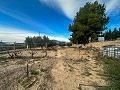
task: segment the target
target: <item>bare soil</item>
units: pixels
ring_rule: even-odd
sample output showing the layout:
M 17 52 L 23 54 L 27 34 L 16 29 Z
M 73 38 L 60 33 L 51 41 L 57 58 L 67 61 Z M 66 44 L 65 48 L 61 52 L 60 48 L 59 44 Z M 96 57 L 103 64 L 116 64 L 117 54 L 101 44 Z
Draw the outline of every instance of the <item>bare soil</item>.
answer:
M 20 55 L 25 57 L 18 59 L 7 59 L 3 61 L 1 59 L 0 64 L 0 90 L 95 90 L 99 87 L 97 86 L 105 86 L 107 83 L 105 79 L 106 78 L 100 75 L 104 72 L 103 67 L 104 66 L 95 60 L 95 55 L 100 53 L 102 49 L 102 46 L 114 44 L 114 43 L 110 41 L 111 42 L 103 42 L 91 43 L 82 48 L 84 49 L 66 47 L 62 48 L 60 47 L 56 47 L 57 50 L 47 50 L 47 57 L 46 54 L 46 50 L 35 49 L 36 53 L 33 59 L 31 59 L 31 54 L 27 51 L 29 50 L 22 50 L 21 52 L 22 54 Z M 34 70 L 40 73 L 37 75 L 33 75 L 33 77 L 35 77 L 27 86 L 21 85 L 20 81 L 26 76 L 26 71 L 27 61 L 29 66 L 29 71 Z M 8 57 L 7 53 L 0 56 L 3 57 Z

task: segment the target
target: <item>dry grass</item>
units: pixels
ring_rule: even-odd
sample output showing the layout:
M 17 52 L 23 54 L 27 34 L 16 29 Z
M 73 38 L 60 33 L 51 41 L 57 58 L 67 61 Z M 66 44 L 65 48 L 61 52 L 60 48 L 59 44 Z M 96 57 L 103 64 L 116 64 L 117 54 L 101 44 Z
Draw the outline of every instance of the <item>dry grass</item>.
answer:
M 98 51 L 102 49 L 102 46 L 114 43 L 110 41 L 111 42 L 103 42 L 91 43 L 79 50 L 78 48 L 71 48 L 67 47 L 63 48 L 59 47 L 55 48 L 55 50 L 50 50 L 52 49 L 47 50 L 47 57 L 46 54 L 46 50 L 45 52 L 39 49 L 36 50 L 36 54 L 34 56 L 32 60 L 31 57 L 30 53 L 26 50 L 21 51 L 22 53 L 22 58 L 11 59 L 7 58 L 0 58 L 0 68 L 1 74 L 0 76 L 3 76 L 3 80 L 9 80 L 5 78 L 11 78 L 12 76 L 16 76 L 18 79 L 15 79 L 13 80 L 17 80 L 17 83 L 14 84 L 15 87 L 14 90 L 78 90 L 79 84 L 90 85 L 92 86 L 81 86 L 81 89 L 84 90 L 96 90 L 96 86 L 102 86 L 106 85 L 105 77 L 99 74 L 104 72 L 103 68 L 103 64 L 100 63 L 95 60 L 95 55 L 99 53 Z M 32 73 L 38 79 L 26 89 L 21 85 L 18 82 L 18 81 L 22 76 L 26 75 L 26 65 L 27 61 L 29 65 L 29 70 L 30 72 L 32 69 Z M 8 57 L 8 55 L 6 54 L 4 54 L 0 57 Z M 5 82 L 4 84 L 0 79 L 0 84 L 4 86 Z M 13 72 L 13 74 L 9 74 L 9 77 L 6 76 L 6 75 L 11 72 Z M 19 70 L 17 68 L 24 68 Z M 0 85 L 0 89 L 2 88 Z M 17 75 L 20 74 L 21 76 Z

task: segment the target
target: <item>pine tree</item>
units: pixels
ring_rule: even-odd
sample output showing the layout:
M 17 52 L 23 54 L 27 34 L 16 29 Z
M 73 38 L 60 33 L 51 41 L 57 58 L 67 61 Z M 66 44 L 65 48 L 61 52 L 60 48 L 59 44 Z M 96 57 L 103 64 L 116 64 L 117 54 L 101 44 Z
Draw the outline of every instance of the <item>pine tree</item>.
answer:
M 85 44 L 89 42 L 89 38 L 91 37 L 93 39 L 98 37 L 100 33 L 106 29 L 107 28 L 106 26 L 109 21 L 109 17 L 107 17 L 105 11 L 106 9 L 105 4 L 100 4 L 96 1 L 93 3 L 90 2 L 86 3 L 86 5 L 84 7 L 80 8 L 79 12 L 77 12 L 77 13 L 72 24 L 69 25 L 69 31 L 72 32 L 70 39 L 71 42 L 77 44 L 75 43 L 81 44 Z

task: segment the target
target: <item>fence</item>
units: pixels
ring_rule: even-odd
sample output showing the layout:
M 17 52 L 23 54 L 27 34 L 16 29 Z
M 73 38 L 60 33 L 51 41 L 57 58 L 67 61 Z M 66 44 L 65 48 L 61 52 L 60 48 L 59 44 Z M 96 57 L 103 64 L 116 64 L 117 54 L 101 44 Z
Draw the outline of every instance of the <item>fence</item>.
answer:
M 26 44 L 25 43 L 21 43 L 11 42 L 0 42 L 0 51 L 6 51 L 5 47 L 6 48 L 10 50 L 19 49 L 25 49 L 26 48 Z
M 104 48 L 103 52 L 103 56 L 113 57 L 118 58 L 120 57 L 120 47 L 110 46 L 104 46 L 106 47 L 102 47 Z
M 32 70 L 36 70 L 33 65 L 34 65 L 34 60 L 32 59 L 31 61 L 31 55 L 33 59 L 33 55 L 36 54 L 36 56 L 34 56 L 35 60 L 37 59 L 35 58 L 39 58 L 38 60 L 42 58 L 42 57 L 46 57 L 47 56 L 46 52 L 42 52 L 48 50 L 45 48 L 44 47 L 42 51 L 42 48 L 38 48 L 35 46 L 31 47 L 33 48 L 26 49 L 27 47 L 28 46 L 24 43 L 20 43 L 8 42 L 0 42 L 0 90 L 20 90 L 19 87 L 20 87 L 19 85 L 21 84 L 20 81 L 20 79 L 22 83 L 23 78 L 22 80 L 21 78 L 28 76 L 29 73 L 31 75 Z M 23 53 L 19 55 L 19 52 Z M 16 59 L 16 56 L 20 56 L 21 57 L 17 57 Z M 34 83 L 31 80 L 32 84 Z M 15 55 L 15 59 L 14 58 Z M 11 57 L 12 56 L 14 57 Z M 40 66 L 39 67 L 40 69 Z M 31 83 L 30 84 L 31 86 Z

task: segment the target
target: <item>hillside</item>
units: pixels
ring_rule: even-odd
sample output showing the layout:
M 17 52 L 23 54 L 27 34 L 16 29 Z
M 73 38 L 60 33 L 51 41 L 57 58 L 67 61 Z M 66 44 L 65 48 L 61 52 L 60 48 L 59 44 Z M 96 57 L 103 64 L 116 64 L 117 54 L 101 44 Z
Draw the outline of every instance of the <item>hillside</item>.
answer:
M 107 83 L 104 76 L 101 76 L 104 72 L 102 64 L 95 60 L 95 56 L 101 53 L 102 46 L 109 45 L 113 44 L 113 41 L 109 41 L 107 42 L 98 42 L 90 43 L 82 48 L 80 49 L 73 47 L 75 48 L 65 47 L 55 47 L 49 50 L 47 50 L 47 57 L 46 54 L 46 50 L 42 50 L 38 48 L 33 50 L 37 51 L 36 52 L 33 59 L 31 59 L 30 54 L 28 51 L 29 50 L 25 50 L 21 51 L 21 58 L 11 59 L 6 58 L 6 57 L 10 57 L 6 54 L 1 54 L 0 63 L 0 86 L 0 90 L 89 90 L 95 90 L 100 86 L 105 86 L 108 84 Z M 29 76 L 27 81 L 26 75 L 27 65 L 27 61 L 28 62 Z M 118 44 L 118 41 L 115 42 Z

